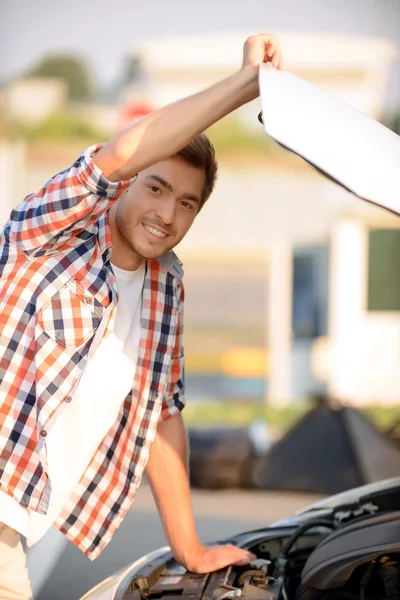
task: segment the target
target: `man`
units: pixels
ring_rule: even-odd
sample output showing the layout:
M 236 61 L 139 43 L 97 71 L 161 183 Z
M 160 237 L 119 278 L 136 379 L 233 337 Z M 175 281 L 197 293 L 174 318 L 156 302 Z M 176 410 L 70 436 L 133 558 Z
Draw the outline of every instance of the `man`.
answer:
M 3 232 L 0 249 L 1 391 L 0 594 L 2 598 L 30 598 L 31 592 L 19 536 L 24 535 L 31 546 L 54 524 L 91 559 L 95 559 L 109 542 L 131 504 L 145 469 L 149 480 L 174 558 L 191 571 L 202 573 L 234 563 L 246 564 L 253 555 L 233 546 L 206 547 L 197 538 L 191 506 L 187 470 L 187 440 L 181 414 L 184 405 L 182 333 L 183 304 L 182 267 L 171 249 L 182 240 L 214 187 L 217 168 L 212 147 L 202 130 L 258 95 L 258 66 L 269 60 L 275 68 L 283 67 L 279 43 L 272 34 L 260 34 L 245 41 L 242 70 L 204 91 L 162 109 L 137 122 L 103 146 L 91 147 L 68 169 L 52 178 L 38 193 L 29 196 L 13 210 Z

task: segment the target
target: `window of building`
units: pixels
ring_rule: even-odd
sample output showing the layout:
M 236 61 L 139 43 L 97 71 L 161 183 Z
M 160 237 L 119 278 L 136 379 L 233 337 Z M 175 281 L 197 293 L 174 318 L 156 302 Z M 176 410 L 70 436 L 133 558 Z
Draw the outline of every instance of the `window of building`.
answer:
M 368 311 L 400 311 L 400 229 L 371 229 L 369 233 L 368 274 L 367 307 Z
M 293 340 L 311 340 L 327 334 L 328 273 L 329 248 L 326 244 L 321 246 L 303 247 L 295 248 L 293 256 L 293 292 L 292 315 Z

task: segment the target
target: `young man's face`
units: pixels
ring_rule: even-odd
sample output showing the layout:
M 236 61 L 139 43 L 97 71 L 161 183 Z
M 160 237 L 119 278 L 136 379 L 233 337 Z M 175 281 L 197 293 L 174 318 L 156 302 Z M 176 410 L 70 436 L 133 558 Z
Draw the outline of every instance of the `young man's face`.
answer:
M 135 269 L 145 259 L 156 259 L 177 245 L 183 238 L 191 226 L 199 208 L 205 185 L 205 173 L 203 169 L 193 167 L 177 156 L 162 161 L 140 172 L 131 186 L 110 211 L 110 219 L 113 247 L 113 262 L 122 268 Z

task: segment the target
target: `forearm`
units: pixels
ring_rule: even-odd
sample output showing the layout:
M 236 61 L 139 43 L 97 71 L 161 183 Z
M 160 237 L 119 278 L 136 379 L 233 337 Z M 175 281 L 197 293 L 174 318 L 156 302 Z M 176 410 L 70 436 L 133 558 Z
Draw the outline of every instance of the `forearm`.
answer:
M 214 123 L 237 108 L 258 96 L 258 67 L 251 66 L 241 70 L 224 80 L 201 92 L 178 101 L 159 110 L 142 119 L 108 142 L 96 155 L 95 162 L 111 181 L 129 179 L 140 171 L 157 162 L 173 155 L 184 147 L 187 143 Z
M 195 554 L 200 544 L 197 536 L 191 504 L 188 476 L 188 444 L 186 430 L 180 413 L 164 422 L 159 423 L 158 430 L 151 451 L 146 470 L 168 542 L 176 559 L 190 568 L 190 557 Z

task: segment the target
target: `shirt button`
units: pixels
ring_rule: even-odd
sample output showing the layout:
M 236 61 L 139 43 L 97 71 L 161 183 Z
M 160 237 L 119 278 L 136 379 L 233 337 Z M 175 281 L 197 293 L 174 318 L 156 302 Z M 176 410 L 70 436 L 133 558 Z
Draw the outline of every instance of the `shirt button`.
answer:
M 40 436 L 45 437 L 47 436 L 47 431 L 43 429 L 43 430 L 40 431 Z
M 70 403 L 72 401 L 72 397 L 71 396 L 67 396 L 64 401 L 67 403 Z
M 85 297 L 85 303 L 88 305 L 93 305 L 93 298 L 89 297 Z

